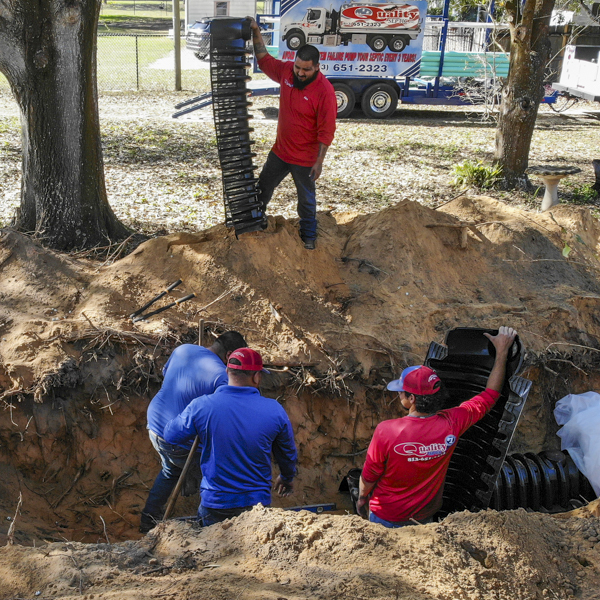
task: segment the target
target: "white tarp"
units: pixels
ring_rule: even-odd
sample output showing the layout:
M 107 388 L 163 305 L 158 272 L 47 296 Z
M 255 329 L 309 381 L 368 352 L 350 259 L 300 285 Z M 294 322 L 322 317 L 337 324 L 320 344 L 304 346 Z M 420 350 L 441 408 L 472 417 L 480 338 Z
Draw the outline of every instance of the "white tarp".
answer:
M 561 440 L 561 449 L 568 451 L 578 468 L 589 480 L 597 496 L 600 496 L 600 394 L 593 392 L 588 392 L 578 395 L 568 395 L 557 402 L 554 412 L 556 422 L 562 426 L 557 433 Z

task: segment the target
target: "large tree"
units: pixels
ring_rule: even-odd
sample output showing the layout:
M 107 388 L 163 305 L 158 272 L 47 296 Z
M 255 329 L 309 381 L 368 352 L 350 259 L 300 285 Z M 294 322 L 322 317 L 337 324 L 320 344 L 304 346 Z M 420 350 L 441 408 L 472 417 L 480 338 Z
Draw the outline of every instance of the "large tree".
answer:
M 509 24 L 511 40 L 509 76 L 503 89 L 496 137 L 495 160 L 502 166 L 506 187 L 527 187 L 528 183 L 525 171 L 527 167 L 530 147 L 539 105 L 544 96 L 544 78 L 546 66 L 550 58 L 549 23 L 555 0 L 527 0 L 523 3 L 519 0 L 511 0 L 505 4 L 505 17 Z
M 101 0 L 0 0 L 0 70 L 8 80 L 21 111 L 23 165 L 21 203 L 16 225 L 22 230 L 37 233 L 48 246 L 63 250 L 91 247 L 124 237 L 128 231 L 117 219 L 108 203 L 106 194 L 99 126 L 96 75 L 96 36 Z

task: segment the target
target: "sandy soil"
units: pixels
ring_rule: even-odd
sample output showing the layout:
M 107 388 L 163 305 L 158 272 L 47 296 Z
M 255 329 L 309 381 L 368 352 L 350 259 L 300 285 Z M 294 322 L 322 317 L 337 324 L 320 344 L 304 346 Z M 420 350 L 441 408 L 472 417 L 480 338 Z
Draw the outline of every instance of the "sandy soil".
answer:
M 75 543 L 56 543 L 37 548 L 9 546 L 0 549 L 0 598 L 35 597 L 43 598 L 132 599 L 140 598 L 273 600 L 350 598 L 376 600 L 478 600 L 598 598 L 600 554 L 600 507 L 597 502 L 573 514 L 562 514 L 560 518 L 518 510 L 501 513 L 490 511 L 478 514 L 456 513 L 437 524 L 393 530 L 367 522 L 356 516 L 330 516 L 258 507 L 240 517 L 203 529 L 181 522 L 164 523 L 139 542 L 83 544 Z
M 45 250 L 30 237 L 2 229 L 0 240 L 0 403 L 0 541 L 16 543 L 0 550 L 0 599 L 82 596 L 86 598 L 405 598 L 468 599 L 598 598 L 598 507 L 564 519 L 526 512 L 455 514 L 441 523 L 394 533 L 345 514 L 320 516 L 278 509 L 333 500 L 343 514 L 350 504 L 337 488 L 348 469 L 361 464 L 374 427 L 382 419 L 400 416 L 403 410 L 383 386 L 406 365 L 422 362 L 430 340 L 442 342 L 447 331 L 457 326 L 516 326 L 529 353 L 524 374 L 535 384 L 510 451 L 558 448 L 552 412 L 555 402 L 567 393 L 596 389 L 600 343 L 598 258 L 600 227 L 587 208 L 562 205 L 547 213 L 537 215 L 486 197 L 461 197 L 436 210 L 408 200 L 370 215 L 320 213 L 318 250 L 306 252 L 298 236 L 297 221 L 271 216 L 268 230 L 236 238 L 222 224 L 197 234 L 184 233 L 150 239 L 127 256 L 97 261 L 84 254 L 65 255 Z M 145 430 L 145 410 L 160 381 L 160 369 L 175 344 L 198 341 L 198 320 L 204 319 L 206 340 L 227 328 L 238 328 L 274 368 L 263 392 L 279 399 L 290 416 L 299 450 L 299 476 L 294 496 L 225 524 L 199 531 L 184 522 L 167 523 L 145 539 L 138 533 L 139 514 L 158 467 Z M 196 293 L 196 298 L 147 321 L 133 324 L 128 316 L 178 277 L 185 281 L 170 298 Z M 194 514 L 198 496 L 178 502 L 176 516 Z

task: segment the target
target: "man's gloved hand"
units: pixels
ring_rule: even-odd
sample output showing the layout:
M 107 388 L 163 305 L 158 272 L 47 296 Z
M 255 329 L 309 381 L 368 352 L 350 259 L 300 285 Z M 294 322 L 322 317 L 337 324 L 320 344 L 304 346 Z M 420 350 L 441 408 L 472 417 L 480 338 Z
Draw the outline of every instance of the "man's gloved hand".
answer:
M 274 488 L 277 493 L 280 497 L 286 497 L 292 494 L 293 490 L 293 482 L 284 482 L 279 474 L 274 484 Z

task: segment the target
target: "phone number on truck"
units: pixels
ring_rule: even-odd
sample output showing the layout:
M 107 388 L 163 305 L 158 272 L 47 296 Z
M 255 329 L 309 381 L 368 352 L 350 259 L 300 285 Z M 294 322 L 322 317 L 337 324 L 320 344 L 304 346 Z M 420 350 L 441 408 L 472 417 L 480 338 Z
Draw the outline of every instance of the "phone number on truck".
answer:
M 325 72 L 331 71 L 336 72 L 373 72 L 384 73 L 388 71 L 388 65 L 382 64 L 357 64 L 339 63 L 335 63 L 332 65 L 326 63 L 322 63 L 320 69 Z

